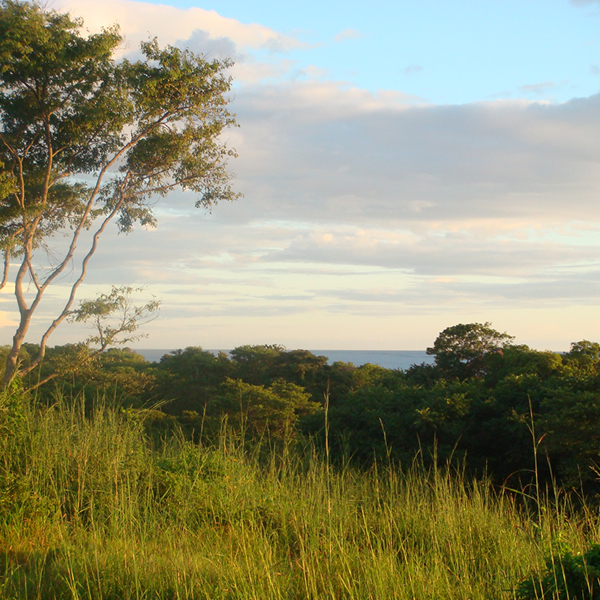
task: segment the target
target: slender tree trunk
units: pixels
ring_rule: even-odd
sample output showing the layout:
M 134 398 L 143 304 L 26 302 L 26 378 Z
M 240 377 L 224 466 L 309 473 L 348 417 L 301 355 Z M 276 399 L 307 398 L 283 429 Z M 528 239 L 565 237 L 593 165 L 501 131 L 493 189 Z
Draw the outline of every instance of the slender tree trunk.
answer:
M 23 292 L 23 281 L 26 270 L 27 259 L 24 259 L 19 270 L 15 283 L 15 294 L 19 308 L 20 318 L 19 326 L 14 335 L 12 347 L 7 358 L 3 384 L 5 388 L 9 385 L 17 373 L 18 367 L 18 356 L 28 330 L 31 321 L 32 313 L 31 307 L 26 304 Z
M 5 388 L 9 385 L 17 372 L 18 364 L 18 356 L 26 335 L 31 319 L 31 313 L 26 310 L 26 314 L 22 315 L 20 325 L 13 338 L 13 343 L 11 349 L 7 358 L 3 384 Z

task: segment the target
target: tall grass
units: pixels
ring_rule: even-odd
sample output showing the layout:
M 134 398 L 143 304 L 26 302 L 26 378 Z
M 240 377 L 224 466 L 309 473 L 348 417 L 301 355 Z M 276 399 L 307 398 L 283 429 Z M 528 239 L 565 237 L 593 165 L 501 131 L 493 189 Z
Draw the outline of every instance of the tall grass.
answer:
M 219 447 L 204 447 L 174 435 L 157 443 L 147 439 L 141 416 L 98 405 L 88 416 L 79 405 L 60 400 L 51 408 L 33 407 L 21 399 L 4 397 L 0 406 L 0 598 L 229 599 L 283 600 L 332 599 L 490 599 L 515 598 L 515 584 L 533 569 L 540 568 L 547 553 L 557 541 L 582 550 L 589 540 L 600 540 L 599 519 L 595 510 L 573 512 L 566 501 L 544 501 L 538 508 L 495 490 L 487 481 L 469 482 L 460 474 L 440 469 L 425 470 L 417 463 L 404 473 L 388 465 L 377 465 L 367 472 L 350 469 L 333 469 L 313 451 L 281 453 L 267 461 L 257 458 L 224 432 Z

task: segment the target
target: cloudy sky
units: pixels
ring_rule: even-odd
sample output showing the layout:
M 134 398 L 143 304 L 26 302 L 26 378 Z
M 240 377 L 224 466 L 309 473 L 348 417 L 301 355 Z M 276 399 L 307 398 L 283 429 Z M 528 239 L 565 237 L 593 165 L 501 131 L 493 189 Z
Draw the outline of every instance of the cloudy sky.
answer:
M 188 47 L 211 58 L 233 57 L 231 106 L 240 126 L 225 137 L 240 155 L 231 165 L 235 189 L 245 196 L 235 203 L 219 205 L 210 214 L 194 209 L 194 196 L 175 193 L 157 203 L 158 228 L 121 236 L 109 231 L 93 262 L 84 297 L 118 284 L 140 284 L 163 302 L 160 317 L 146 328 L 150 336 L 137 345 L 149 348 L 203 347 L 230 348 L 243 344 L 275 343 L 313 349 L 425 349 L 443 328 L 461 322 L 487 322 L 537 349 L 567 350 L 572 340 L 600 340 L 600 6 L 599 0 L 313 0 L 287 4 L 272 0 L 179 0 L 166 4 L 120 0 L 55 0 L 52 7 L 82 17 L 89 31 L 118 22 L 126 39 L 121 54 L 136 56 L 140 41 L 157 35 L 160 43 Z M 84 334 L 66 326 L 51 341 L 64 343 Z M 11 319 L 10 304 L 5 302 L 5 321 Z M 12 332 L 9 324 L 2 329 L 7 342 Z M 49 313 L 39 315 L 34 331 Z

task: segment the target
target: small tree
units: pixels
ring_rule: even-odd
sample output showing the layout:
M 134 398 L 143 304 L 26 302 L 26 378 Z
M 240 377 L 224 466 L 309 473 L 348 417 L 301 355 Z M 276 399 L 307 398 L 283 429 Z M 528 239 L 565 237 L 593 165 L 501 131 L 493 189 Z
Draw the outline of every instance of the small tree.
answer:
M 252 439 L 258 439 L 266 435 L 273 439 L 285 440 L 295 436 L 296 426 L 301 417 L 317 413 L 321 410 L 320 404 L 311 400 L 310 395 L 302 387 L 280 379 L 275 381 L 269 386 L 248 384 L 239 379 L 233 380 L 228 377 L 221 386 L 221 390 L 207 405 L 207 413 L 210 417 L 227 415 L 229 424 L 239 431 L 249 433 Z
M 593 342 L 586 340 L 571 343 L 571 348 L 569 352 L 565 354 L 566 358 L 589 364 L 600 361 L 600 344 L 596 342 Z
M 427 354 L 435 356 L 436 365 L 444 372 L 455 377 L 463 378 L 482 375 L 484 370 L 484 359 L 492 353 L 498 352 L 510 344 L 514 338 L 506 333 L 501 333 L 491 328 L 491 323 L 484 323 L 460 324 L 444 329 L 436 339 L 433 347 L 427 348 Z
M 230 61 L 206 61 L 203 57 L 172 47 L 160 49 L 156 40 L 141 44 L 144 60 L 115 62 L 112 54 L 122 41 L 117 26 L 87 37 L 81 36 L 82 21 L 44 8 L 36 3 L 0 0 L 0 248 L 4 254 L 4 269 L 0 289 L 7 285 L 13 260 L 15 265 L 14 290 L 20 317 L 7 360 L 4 383 L 37 367 L 42 362 L 50 335 L 72 312 L 72 306 L 103 231 L 114 220 L 121 232 L 130 232 L 135 224 L 152 225 L 156 224 L 149 200 L 177 188 L 198 193 L 196 206 L 210 207 L 219 200 L 233 200 L 236 196 L 229 187 L 226 160 L 236 154 L 219 139 L 224 128 L 236 123 L 226 108 L 230 79 L 227 73 Z M 33 317 L 47 290 L 78 256 L 81 261 L 75 272 L 66 302 L 41 336 L 39 356 L 19 370 L 18 355 Z M 53 240 L 56 234 L 68 235 L 62 255 Z M 91 240 L 80 256 L 76 254 L 77 247 L 84 244 L 84 232 L 91 229 Z

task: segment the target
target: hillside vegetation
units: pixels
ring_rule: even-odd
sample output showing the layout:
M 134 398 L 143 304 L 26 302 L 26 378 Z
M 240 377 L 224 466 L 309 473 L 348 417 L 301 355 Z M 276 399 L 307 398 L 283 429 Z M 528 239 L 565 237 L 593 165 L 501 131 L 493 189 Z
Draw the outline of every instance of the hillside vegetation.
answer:
M 543 352 L 512 344 L 512 337 L 492 330 L 488 323 L 451 326 L 439 335 L 429 352 L 435 357 L 435 365 L 419 364 L 405 371 L 385 369 L 376 365 L 328 364 L 326 358 L 303 350 L 287 350 L 280 346 L 242 346 L 225 355 L 191 347 L 164 356 L 159 363 L 149 363 L 130 350 L 111 350 L 86 362 L 84 345 L 51 348 L 43 368 L 22 381 L 22 386 L 29 389 L 53 371 L 60 375 L 34 391 L 39 402 L 52 405 L 56 393 L 93 402 L 98 395 L 111 398 L 120 406 L 145 411 L 145 420 L 156 431 L 183 430 L 190 440 L 216 443 L 223 418 L 247 443 L 266 442 L 272 446 L 307 437 L 323 450 L 327 411 L 328 449 L 332 463 L 368 466 L 375 460 L 410 466 L 415 456 L 431 467 L 434 454 L 439 464 L 453 463 L 471 475 L 490 477 L 495 484 L 517 487 L 530 483 L 535 469 L 545 486 L 557 482 L 561 487 L 589 495 L 597 494 L 600 451 L 600 344 L 585 341 L 575 342 L 568 353 Z M 37 347 L 29 344 L 22 353 L 23 363 L 34 358 Z
M 302 350 L 289 351 L 279 346 L 245 346 L 219 356 L 195 347 L 175 352 L 152 365 L 130 350 L 112 350 L 88 360 L 85 345 L 50 348 L 42 369 L 16 382 L 0 397 L 0 598 L 316 599 L 591 599 L 600 598 L 600 519 L 598 497 L 600 345 L 586 341 L 574 343 L 569 354 L 540 352 L 512 344 L 512 338 L 478 323 L 447 328 L 428 351 L 436 362 L 397 372 L 372 365 L 328 364 L 326 359 Z M 25 345 L 20 357 L 25 362 L 35 357 L 36 346 Z M 36 383 L 54 372 L 58 375 L 40 387 Z
M 576 511 L 562 494 L 547 498 L 532 487 L 526 495 L 497 490 L 486 480 L 468 480 L 459 472 L 444 468 L 425 468 L 419 459 L 403 471 L 389 463 L 374 462 L 368 469 L 335 468 L 315 448 L 285 445 L 266 459 L 259 445 L 250 450 L 224 426 L 215 445 L 197 444 L 179 435 L 151 440 L 138 413 L 98 405 L 86 411 L 82 403 L 61 401 L 45 409 L 5 397 L 1 409 L 0 490 L 0 598 L 315 599 L 535 598 L 522 587 L 542 580 L 547 556 L 558 565 L 571 552 L 574 557 L 588 550 L 590 541 L 600 540 L 597 511 L 583 507 Z

